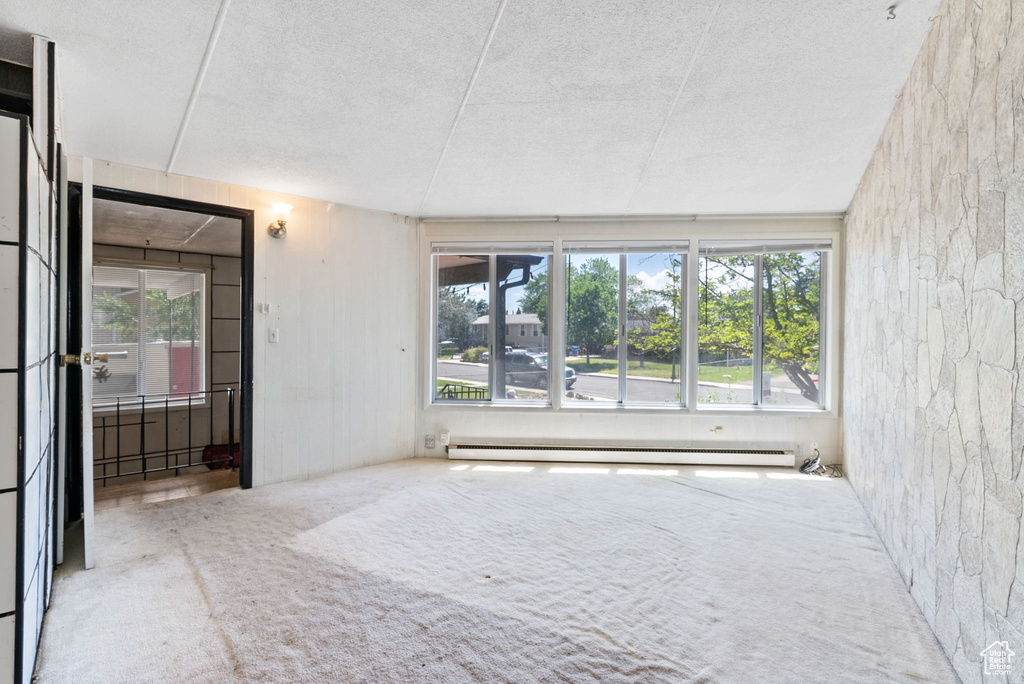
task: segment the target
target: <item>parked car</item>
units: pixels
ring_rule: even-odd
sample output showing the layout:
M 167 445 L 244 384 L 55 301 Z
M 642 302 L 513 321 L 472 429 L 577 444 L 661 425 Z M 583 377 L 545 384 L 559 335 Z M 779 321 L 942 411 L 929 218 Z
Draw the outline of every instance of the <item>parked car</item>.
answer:
M 536 387 L 540 389 L 547 389 L 549 372 L 548 367 L 548 354 L 533 354 L 525 352 L 515 352 L 506 356 L 505 375 L 506 385 L 517 384 Z M 571 388 L 576 381 L 576 372 L 570 368 L 565 368 L 565 389 Z
M 489 351 L 484 351 L 481 356 L 482 361 L 486 362 L 489 361 Z M 506 357 L 514 353 L 513 347 L 509 346 L 505 346 Z
M 566 366 L 565 371 L 565 385 L 566 389 L 570 389 L 575 383 L 577 379 L 576 371 L 572 368 Z M 540 354 L 534 356 L 546 369 L 548 365 L 548 354 Z

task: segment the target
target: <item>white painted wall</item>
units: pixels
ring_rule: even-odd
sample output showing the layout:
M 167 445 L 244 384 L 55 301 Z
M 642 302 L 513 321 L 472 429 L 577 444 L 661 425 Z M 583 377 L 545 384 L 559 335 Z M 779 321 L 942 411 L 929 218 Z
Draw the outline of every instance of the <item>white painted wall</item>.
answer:
M 792 448 L 798 446 L 805 450 L 816 442 L 826 462 L 841 462 L 840 388 L 842 347 L 837 323 L 842 317 L 842 221 L 837 217 L 714 218 L 691 220 L 575 221 L 422 221 L 419 248 L 420 288 L 420 360 L 416 455 L 444 457 L 444 449 L 439 442 L 433 450 L 424 447 L 424 436 L 449 431 L 453 442 L 626 445 L 641 446 Z M 827 411 L 739 409 L 684 409 L 556 406 L 550 407 L 524 407 L 502 406 L 470 407 L 431 404 L 431 341 L 430 242 L 492 241 L 631 240 L 690 240 L 691 250 L 700 239 L 747 238 L 801 239 L 812 236 L 832 238 L 834 247 L 828 281 L 833 297 L 827 314 Z M 552 336 L 551 349 L 561 348 L 562 341 L 557 333 Z M 563 311 L 553 293 L 552 317 Z M 562 373 L 561 361 L 552 357 L 556 377 Z M 725 428 L 721 435 L 714 432 L 716 425 Z
M 665 239 L 830 236 L 835 243 L 831 281 L 842 283 L 842 224 L 838 218 L 701 219 L 696 221 L 480 222 L 422 222 L 399 216 L 120 165 L 96 163 L 96 184 L 256 210 L 255 302 L 271 304 L 270 314 L 257 312 L 255 326 L 254 485 L 306 477 L 411 456 L 443 456 L 443 449 L 425 450 L 422 436 L 449 430 L 456 441 L 582 443 L 637 445 L 805 447 L 815 441 L 828 461 L 841 460 L 839 392 L 841 346 L 834 321 L 841 319 L 841 297 L 834 297 L 830 311 L 829 399 L 827 411 L 702 410 L 482 407 L 434 406 L 430 404 L 430 240 Z M 283 200 L 294 206 L 285 240 L 272 240 L 264 230 L 272 218 L 272 204 Z M 267 344 L 267 329 L 280 328 L 280 343 Z M 78 180 L 78 165 L 72 159 L 70 179 Z
M 255 210 L 255 235 L 254 427 L 253 483 L 257 486 L 407 457 L 412 454 L 416 407 L 418 330 L 416 289 L 418 276 L 416 223 L 406 217 L 110 163 L 95 162 L 94 184 Z M 293 204 L 286 239 L 272 239 L 265 230 L 273 218 L 272 204 L 279 202 Z M 71 158 L 69 179 L 80 180 L 80 159 Z M 273 327 L 280 329 L 280 343 L 267 344 L 267 329 Z M 270 303 L 270 314 L 259 313 L 259 304 Z

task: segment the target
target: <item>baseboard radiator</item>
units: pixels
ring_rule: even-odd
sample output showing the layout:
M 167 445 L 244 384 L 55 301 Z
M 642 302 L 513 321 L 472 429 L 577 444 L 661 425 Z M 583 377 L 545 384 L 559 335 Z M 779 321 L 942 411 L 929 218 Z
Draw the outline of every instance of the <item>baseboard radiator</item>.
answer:
M 793 467 L 795 463 L 794 451 L 783 449 L 694 448 L 602 446 L 580 446 L 467 444 L 449 444 L 448 459 L 458 460 L 574 462 L 609 463 L 634 463 L 692 465 L 780 466 Z

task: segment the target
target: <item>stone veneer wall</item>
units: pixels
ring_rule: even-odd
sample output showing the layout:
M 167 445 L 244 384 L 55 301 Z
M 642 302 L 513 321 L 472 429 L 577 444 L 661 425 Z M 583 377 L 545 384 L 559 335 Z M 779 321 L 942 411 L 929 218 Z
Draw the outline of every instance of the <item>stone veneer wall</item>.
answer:
M 1024 432 L 1024 204 L 1024 4 L 1021 0 L 947 0 L 941 7 L 848 212 L 845 328 L 844 453 L 849 477 L 910 590 L 964 682 L 982 682 L 981 650 L 996 639 L 1007 640 L 1017 655 L 1014 682 L 1024 677 L 1024 545 L 1021 538 Z

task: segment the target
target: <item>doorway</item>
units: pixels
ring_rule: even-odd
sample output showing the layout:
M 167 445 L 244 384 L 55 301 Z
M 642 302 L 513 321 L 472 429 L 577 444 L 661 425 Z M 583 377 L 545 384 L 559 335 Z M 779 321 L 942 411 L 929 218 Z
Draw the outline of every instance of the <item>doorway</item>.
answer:
M 92 262 L 79 267 L 92 269 L 91 295 L 82 300 L 82 275 L 69 272 L 68 349 L 82 349 L 82 323 L 91 323 L 92 356 L 91 381 L 92 415 L 82 415 L 81 393 L 69 384 L 69 434 L 82 434 L 83 440 L 68 440 L 67 498 L 70 521 L 83 509 L 85 478 L 91 478 L 97 508 L 171 499 L 229 486 L 252 487 L 253 211 L 103 187 L 92 187 Z M 71 184 L 68 246 L 82 240 L 81 187 Z M 92 443 L 91 472 L 84 472 L 83 444 Z

